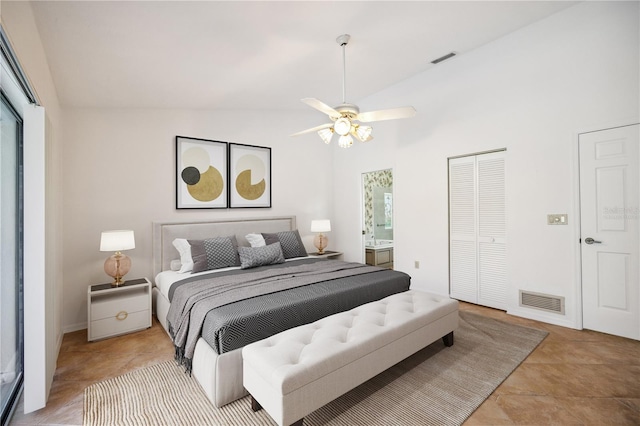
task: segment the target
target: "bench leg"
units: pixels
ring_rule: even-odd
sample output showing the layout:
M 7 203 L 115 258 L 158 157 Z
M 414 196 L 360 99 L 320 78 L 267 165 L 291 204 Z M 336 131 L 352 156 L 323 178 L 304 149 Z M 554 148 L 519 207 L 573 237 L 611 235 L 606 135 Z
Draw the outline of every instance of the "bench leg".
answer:
M 251 395 L 251 408 L 253 412 L 261 411 L 262 407 L 258 401 Z
M 442 337 L 443 342 L 446 347 L 451 347 L 454 343 L 454 335 L 453 331 Z
M 251 394 L 251 408 L 253 412 L 261 411 L 262 407 L 258 401 Z M 303 419 L 301 419 L 290 425 L 293 426 L 303 426 Z

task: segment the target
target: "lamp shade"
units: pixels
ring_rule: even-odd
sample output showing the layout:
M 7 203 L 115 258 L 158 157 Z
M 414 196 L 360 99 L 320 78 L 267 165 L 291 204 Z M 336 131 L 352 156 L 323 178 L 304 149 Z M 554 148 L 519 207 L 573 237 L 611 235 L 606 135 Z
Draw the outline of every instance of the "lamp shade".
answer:
M 368 126 L 364 126 L 360 125 L 356 130 L 356 133 L 359 139 L 364 142 L 368 141 L 372 139 L 371 135 L 372 131 L 372 127 Z
M 331 231 L 331 229 L 330 220 L 312 220 L 311 223 L 311 232 L 327 232 Z
M 339 147 L 344 148 L 348 148 L 352 146 L 353 144 L 353 139 L 350 134 L 345 136 L 340 136 L 338 143 Z
M 330 128 L 326 128 L 319 131 L 318 130 L 318 134 L 325 143 L 328 144 L 330 143 L 333 135 L 333 130 Z
M 100 251 L 110 251 L 114 252 L 132 249 L 136 248 L 135 247 L 134 230 L 112 230 L 110 231 L 105 231 L 101 233 Z

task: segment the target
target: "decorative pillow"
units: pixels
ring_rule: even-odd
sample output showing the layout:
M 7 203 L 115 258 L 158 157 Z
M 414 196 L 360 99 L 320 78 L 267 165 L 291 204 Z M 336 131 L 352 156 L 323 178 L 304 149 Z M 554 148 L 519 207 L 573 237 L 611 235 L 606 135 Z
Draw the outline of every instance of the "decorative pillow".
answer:
M 261 247 L 266 245 L 264 237 L 260 234 L 252 233 L 251 234 L 247 234 L 245 237 L 249 243 L 251 247 Z
M 240 266 L 237 248 L 238 248 L 235 236 L 228 237 L 219 237 L 202 240 L 187 240 L 191 246 L 191 253 L 193 260 L 193 273 L 233 266 Z
M 241 269 L 245 269 L 274 264 L 284 263 L 285 261 L 280 243 L 277 242 L 273 244 L 260 247 L 238 247 L 241 264 Z
M 170 262 L 170 270 L 173 271 L 180 271 L 181 267 L 182 267 L 182 263 L 180 260 L 176 259 Z
M 175 238 L 172 243 L 179 253 L 180 254 L 181 268 L 177 271 L 181 273 L 190 272 L 193 268 L 193 262 L 191 252 L 191 247 L 188 241 L 185 239 Z
M 286 231 L 275 233 L 262 233 L 266 244 L 269 245 L 276 242 L 280 242 L 285 259 L 308 256 L 301 239 L 298 230 L 291 231 Z

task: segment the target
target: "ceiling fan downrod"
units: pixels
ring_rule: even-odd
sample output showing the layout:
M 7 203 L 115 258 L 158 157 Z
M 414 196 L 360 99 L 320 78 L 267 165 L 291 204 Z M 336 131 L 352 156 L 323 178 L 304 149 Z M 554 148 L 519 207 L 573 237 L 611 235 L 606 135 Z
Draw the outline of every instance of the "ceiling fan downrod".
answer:
M 338 44 L 342 47 L 343 65 L 343 78 L 342 103 L 346 105 L 346 46 L 350 39 L 350 34 L 344 34 L 339 36 L 338 36 L 336 40 Z

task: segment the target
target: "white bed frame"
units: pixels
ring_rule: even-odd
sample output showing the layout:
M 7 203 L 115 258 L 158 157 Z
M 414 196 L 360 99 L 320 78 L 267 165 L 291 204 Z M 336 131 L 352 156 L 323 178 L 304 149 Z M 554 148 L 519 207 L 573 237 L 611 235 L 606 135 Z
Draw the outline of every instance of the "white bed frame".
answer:
M 249 246 L 244 236 L 250 233 L 272 233 L 297 229 L 295 216 L 239 219 L 200 222 L 196 221 L 180 222 L 153 222 L 153 237 L 154 279 L 159 272 L 170 269 L 171 260 L 180 259 L 177 251 L 171 243 L 175 238 L 198 239 L 235 235 L 239 246 Z M 204 390 L 207 396 L 217 408 L 236 400 L 248 394 L 243 386 L 241 348 L 219 355 L 201 337 L 197 342 L 192 364 L 192 373 Z M 168 331 L 166 318 L 169 308 L 169 301 L 154 287 L 152 292 L 154 310 L 160 323 Z

